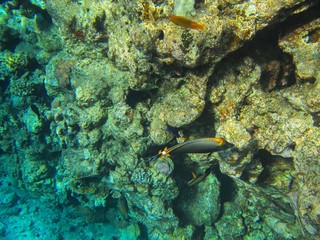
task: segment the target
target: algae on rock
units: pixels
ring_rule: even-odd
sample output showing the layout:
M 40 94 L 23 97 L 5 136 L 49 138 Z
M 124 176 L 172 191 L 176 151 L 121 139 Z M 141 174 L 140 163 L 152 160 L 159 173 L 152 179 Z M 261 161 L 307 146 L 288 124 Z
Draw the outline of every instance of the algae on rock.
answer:
M 194 10 L 195 0 L 174 0 L 174 14 L 180 16 L 187 16 L 192 13 L 194 12 Z

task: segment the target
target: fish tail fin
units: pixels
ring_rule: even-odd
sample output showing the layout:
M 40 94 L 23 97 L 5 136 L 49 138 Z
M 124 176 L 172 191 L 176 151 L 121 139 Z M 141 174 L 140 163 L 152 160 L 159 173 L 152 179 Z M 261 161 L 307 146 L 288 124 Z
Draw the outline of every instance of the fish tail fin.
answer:
M 198 29 L 202 31 L 204 30 L 205 26 L 205 24 L 203 23 L 199 23 L 198 25 Z

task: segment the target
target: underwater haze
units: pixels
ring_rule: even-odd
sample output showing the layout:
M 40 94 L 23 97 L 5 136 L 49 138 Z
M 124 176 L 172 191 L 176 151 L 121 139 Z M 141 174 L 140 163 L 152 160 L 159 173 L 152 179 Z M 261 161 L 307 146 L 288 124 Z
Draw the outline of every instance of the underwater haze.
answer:
M 274 240 L 320 240 L 320 0 L 314 0 L 93 0 L 7 0 L 0 3 L 0 239 L 9 240 L 70 240 Z

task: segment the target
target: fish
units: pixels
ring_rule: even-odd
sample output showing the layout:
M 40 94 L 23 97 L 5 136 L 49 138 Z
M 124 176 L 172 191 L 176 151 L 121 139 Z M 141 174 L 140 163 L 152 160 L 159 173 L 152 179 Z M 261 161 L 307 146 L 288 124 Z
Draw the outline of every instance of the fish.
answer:
M 170 156 L 171 154 L 175 154 L 196 153 L 209 153 L 218 151 L 230 148 L 234 146 L 234 144 L 228 142 L 222 138 L 202 138 L 200 139 L 196 139 L 183 142 L 175 145 L 169 148 L 166 147 L 163 151 L 159 150 L 158 155 L 161 157 Z
M 187 183 L 188 186 L 192 186 L 197 184 L 202 181 L 208 176 L 210 172 L 206 172 L 203 174 L 199 176 L 197 176 L 193 171 L 192 173 L 193 179 L 189 180 Z
M 128 206 L 127 201 L 123 194 L 121 194 L 118 200 L 118 208 L 124 220 L 128 220 L 129 214 Z
M 158 154 L 153 156 L 149 157 L 145 160 L 146 162 L 153 161 L 160 157 L 161 158 L 167 157 L 171 155 L 172 154 L 176 154 L 197 153 L 210 153 L 219 151 L 234 147 L 234 144 L 232 143 L 227 142 L 225 139 L 221 138 L 199 138 L 201 139 L 196 139 L 182 142 L 173 146 L 169 148 L 165 146 L 164 150 L 159 150 Z
M 169 20 L 175 24 L 182 27 L 187 28 L 196 29 L 202 31 L 204 30 L 205 24 L 201 23 L 198 23 L 192 20 L 181 16 L 174 15 L 170 17 L 169 16 Z

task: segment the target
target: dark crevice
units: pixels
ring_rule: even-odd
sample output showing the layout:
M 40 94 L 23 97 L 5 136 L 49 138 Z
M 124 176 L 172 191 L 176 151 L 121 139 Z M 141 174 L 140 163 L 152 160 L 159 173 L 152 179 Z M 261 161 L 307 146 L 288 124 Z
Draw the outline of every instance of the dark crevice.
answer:
M 46 107 L 50 107 L 51 105 L 52 100 L 48 95 L 47 91 L 44 84 L 42 83 L 37 83 L 39 84 L 35 84 L 33 94 L 37 99 L 37 100 L 42 102 Z
M 223 216 L 224 212 L 224 203 L 227 202 L 232 202 L 234 199 L 237 193 L 237 188 L 235 183 L 233 179 L 230 177 L 226 175 L 221 172 L 218 165 L 217 165 L 213 167 L 213 170 L 221 185 L 220 186 L 220 198 L 221 206 L 219 215 L 217 221 Z
M 310 83 L 310 84 L 314 84 L 316 82 L 316 78 L 314 77 L 310 77 L 312 78 L 306 78 L 302 80 L 304 81 L 300 81 L 301 84 Z
M 262 89 L 268 91 L 280 89 L 292 86 L 296 83 L 295 73 L 294 75 L 295 68 L 291 55 L 284 53 L 278 44 L 279 40 L 283 36 L 304 25 L 320 17 L 320 0 L 319 2 L 305 11 L 291 16 L 280 22 L 273 24 L 266 28 L 256 33 L 252 40 L 247 42 L 238 50 L 227 55 L 215 68 L 219 70 L 219 64 L 223 65 L 228 62 L 233 62 L 236 64 L 241 59 L 247 56 L 252 58 L 260 65 L 262 72 L 260 81 Z M 209 87 L 214 84 L 212 77 L 208 83 Z M 293 11 L 293 8 L 286 11 Z M 308 81 L 311 82 L 315 80 L 311 79 Z M 309 3 L 315 1 L 308 1 Z M 301 7 L 300 5 L 295 8 Z
M 260 82 L 262 89 L 268 91 L 276 89 L 280 89 L 292 86 L 296 83 L 296 80 L 294 72 L 295 69 L 292 58 L 290 55 L 284 53 L 280 48 L 276 47 L 271 47 L 265 46 L 266 52 L 263 56 L 259 56 L 259 52 L 256 56 L 252 55 L 251 57 L 256 60 L 256 61 L 261 67 L 262 72 L 261 75 Z
M 196 226 L 192 236 L 191 240 L 203 240 L 205 235 L 205 226 L 201 225 L 203 226 Z
M 254 38 L 251 42 L 244 45 L 244 47 L 239 52 L 245 56 L 248 56 L 255 60 L 255 61 L 261 68 L 261 74 L 260 83 L 263 90 L 269 91 L 289 87 L 296 83 L 295 73 L 294 75 L 295 68 L 292 57 L 288 54 L 284 53 L 278 45 L 279 35 L 273 34 L 268 30 L 264 30 L 258 35 L 262 36 Z
M 195 10 L 202 9 L 204 6 L 205 0 L 195 0 L 194 8 L 197 9 Z
M 185 160 L 182 161 L 182 156 L 176 161 L 174 161 L 175 166 L 172 175 L 179 189 L 180 194 L 178 196 L 173 202 L 172 204 L 172 208 L 174 213 L 179 219 L 182 226 L 186 226 L 186 225 L 190 224 L 190 220 L 185 218 L 185 213 L 183 209 L 181 209 L 181 201 L 182 201 L 186 198 L 188 198 L 197 194 L 197 188 L 195 187 L 191 187 L 186 184 L 192 177 L 192 173 L 196 167 L 194 163 L 194 165 L 190 164 L 186 164 Z
M 19 34 L 16 30 L 10 29 L 6 29 L 4 32 L 2 41 L 1 39 L 0 41 L 4 42 L 3 43 L 3 48 L 8 50 L 13 53 L 16 47 L 21 41 Z
M 100 206 L 90 210 L 86 208 L 84 211 L 82 211 L 83 216 L 87 222 L 94 223 L 108 223 L 110 222 L 108 218 L 108 208 L 106 207 L 102 207 Z
M 309 38 L 307 42 L 308 43 L 315 43 L 319 42 L 320 36 L 320 31 L 318 30 L 313 30 L 309 31 L 309 35 L 308 33 Z
M 159 30 L 158 37 L 159 40 L 163 40 L 164 38 L 164 31 L 163 30 Z
M 235 183 L 233 179 L 230 177 L 222 173 L 219 168 L 217 164 L 214 168 L 214 170 L 215 174 L 219 181 L 221 185 L 221 189 L 220 193 L 221 203 L 222 204 L 226 202 L 230 202 L 233 201 L 237 193 L 237 188 Z
M 130 88 L 126 98 L 126 102 L 131 108 L 135 108 L 136 106 L 139 102 L 143 102 L 147 101 L 147 100 L 152 98 L 152 97 L 155 93 L 156 90 L 144 91 L 136 91 L 131 89 Z
M 29 72 L 33 72 L 38 69 L 43 69 L 43 66 L 39 64 L 36 58 L 31 58 L 27 56 L 27 64 L 24 66 L 19 67 L 17 70 L 17 76 L 22 76 L 24 73 Z
M 73 197 L 72 192 L 69 190 L 67 190 L 67 197 L 68 203 L 72 206 L 77 206 L 81 205 L 81 204 L 77 198 Z
M 43 31 L 47 30 L 52 26 L 53 22 L 51 17 L 47 11 L 42 9 L 38 6 L 37 5 L 33 5 L 30 1 L 8 1 L 5 5 L 6 11 L 10 13 L 14 10 L 20 9 L 21 15 L 29 19 L 34 19 L 36 20 L 36 24 L 39 29 Z M 2 40 L 4 49 L 8 49 L 9 51 L 13 52 L 18 44 L 21 42 L 20 33 L 16 30 L 8 28 L 4 30 L 3 38 Z M 5 0 L 4 3 L 6 2 Z
M 4 79 L 6 80 L 0 81 L 0 86 L 1 96 L 3 96 L 3 95 L 7 89 L 10 83 L 10 80 L 8 79 Z
M 30 107 L 35 114 L 39 117 L 41 116 L 38 106 L 35 104 L 31 104 Z
M 191 135 L 194 135 L 200 138 L 205 137 L 213 137 L 216 135 L 215 126 L 215 122 L 213 119 L 213 115 L 214 115 L 212 107 L 208 104 L 206 104 L 199 118 L 194 122 L 182 128 L 184 135 L 187 137 Z
M 71 33 L 74 33 L 80 30 L 77 29 L 78 21 L 76 17 L 77 16 L 73 16 L 68 24 L 68 29 L 69 29 Z
M 271 25 L 260 31 L 256 33 L 254 37 L 251 41 L 244 45 L 244 49 L 253 43 L 263 43 L 269 45 L 277 45 L 277 43 L 281 37 L 289 33 L 302 26 L 307 24 L 316 19 L 320 17 L 320 10 L 319 12 L 320 4 L 319 0 L 318 3 L 313 6 L 302 12 L 297 14 L 291 15 L 284 20 Z M 314 1 L 307 1 L 302 4 L 307 5 L 307 2 L 316 2 Z M 289 9 L 288 11 L 293 12 L 293 9 Z M 302 6 L 296 6 L 297 9 Z M 288 13 L 284 13 L 285 15 L 290 14 Z
M 140 232 L 140 234 L 137 240 L 147 240 L 149 239 L 148 234 L 148 230 L 147 228 L 143 223 L 139 222 L 138 224 Z
M 46 11 L 42 11 L 41 13 L 37 14 L 36 22 L 37 26 L 40 30 L 45 31 L 49 29 L 52 25 L 53 24 L 52 19 L 48 12 Z
M 319 9 L 320 5 L 320 1 L 312 7 L 300 13 L 289 16 L 285 20 L 271 25 L 262 30 L 258 31 L 250 42 L 246 43 L 242 48 L 249 50 L 255 45 L 277 45 L 280 38 L 285 35 L 304 25 L 305 25 L 316 19 L 320 17 L 320 13 Z M 314 2 L 313 0 L 308 2 Z
M 260 174 L 257 181 L 257 184 L 264 185 L 268 183 L 268 181 L 272 181 L 273 178 L 278 174 L 283 174 L 284 171 L 289 171 L 293 170 L 294 167 L 292 158 L 285 158 L 277 155 L 273 155 L 268 151 L 264 149 L 259 149 L 255 156 L 254 157 L 260 161 L 263 167 L 263 170 Z M 290 145 L 286 149 L 294 150 L 295 146 L 294 144 Z M 275 168 L 278 164 L 278 169 L 281 165 L 281 172 L 276 172 L 277 168 Z
M 311 114 L 311 115 L 313 119 L 314 123 L 313 125 L 317 127 L 320 127 L 320 112 L 315 113 Z
M 101 15 L 100 16 L 96 16 L 96 17 L 93 23 L 93 26 L 97 32 L 103 32 L 104 30 L 104 26 L 106 18 L 106 15 L 104 11 L 103 11 Z

